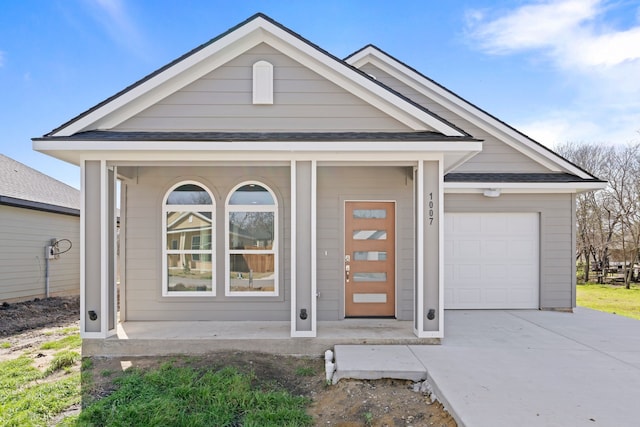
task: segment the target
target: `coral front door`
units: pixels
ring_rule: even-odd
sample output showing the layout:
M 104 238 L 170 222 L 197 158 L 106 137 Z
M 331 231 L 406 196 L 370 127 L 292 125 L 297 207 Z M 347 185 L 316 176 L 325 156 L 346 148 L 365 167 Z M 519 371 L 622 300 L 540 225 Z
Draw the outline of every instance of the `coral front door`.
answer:
M 390 317 L 395 316 L 395 202 L 345 202 L 345 245 L 344 268 L 345 296 L 345 317 Z

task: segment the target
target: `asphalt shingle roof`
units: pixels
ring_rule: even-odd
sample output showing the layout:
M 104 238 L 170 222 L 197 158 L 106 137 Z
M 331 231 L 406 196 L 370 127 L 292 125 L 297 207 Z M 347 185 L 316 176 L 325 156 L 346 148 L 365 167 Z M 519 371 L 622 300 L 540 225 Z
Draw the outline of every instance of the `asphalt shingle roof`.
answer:
M 25 165 L 4 155 L 0 154 L 0 198 L 4 199 L 8 198 L 73 209 L 80 210 L 80 191 L 51 177 Z
M 575 175 L 567 173 L 450 173 L 444 176 L 444 182 L 469 182 L 498 183 L 506 182 L 517 183 L 565 183 L 591 181 L 583 179 Z M 605 182 L 595 178 L 593 182 Z
M 46 136 L 41 138 L 34 138 L 34 140 L 53 140 L 57 139 L 70 140 L 99 141 L 229 141 L 393 141 L 478 141 L 470 136 L 446 136 L 438 132 L 306 132 L 142 132 L 86 131 L 69 136 L 61 137 Z

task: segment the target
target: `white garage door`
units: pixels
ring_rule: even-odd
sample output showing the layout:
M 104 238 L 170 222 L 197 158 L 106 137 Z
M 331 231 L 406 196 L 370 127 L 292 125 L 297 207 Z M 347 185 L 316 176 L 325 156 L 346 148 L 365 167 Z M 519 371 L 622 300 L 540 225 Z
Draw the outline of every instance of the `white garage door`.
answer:
M 446 213 L 444 232 L 444 275 L 445 309 L 534 309 L 539 307 L 539 217 L 537 213 Z

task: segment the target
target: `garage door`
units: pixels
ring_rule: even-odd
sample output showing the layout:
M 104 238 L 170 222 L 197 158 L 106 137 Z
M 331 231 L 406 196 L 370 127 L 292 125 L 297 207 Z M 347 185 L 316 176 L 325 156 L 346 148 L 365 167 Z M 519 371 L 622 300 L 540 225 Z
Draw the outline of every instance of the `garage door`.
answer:
M 539 217 L 537 213 L 446 213 L 444 232 L 444 275 L 445 309 L 534 309 L 539 307 Z

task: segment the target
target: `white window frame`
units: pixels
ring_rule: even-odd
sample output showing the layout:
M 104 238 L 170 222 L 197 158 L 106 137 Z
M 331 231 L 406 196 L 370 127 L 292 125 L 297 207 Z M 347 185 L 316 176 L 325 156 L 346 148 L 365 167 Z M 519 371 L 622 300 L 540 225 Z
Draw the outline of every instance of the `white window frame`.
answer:
M 166 193 L 163 199 L 162 206 L 162 297 L 185 297 L 216 296 L 216 267 L 215 246 L 214 242 L 216 237 L 215 229 L 216 225 L 216 204 L 214 196 L 207 186 L 200 182 L 190 180 L 186 181 L 182 181 L 172 186 Z M 167 212 L 209 212 L 211 215 L 211 248 L 206 250 L 167 249 Z M 173 254 L 187 254 L 210 255 L 212 275 L 211 280 L 211 291 L 176 291 L 170 292 L 168 288 L 168 256 Z M 210 197 L 212 202 L 210 205 L 206 204 L 202 205 L 168 205 L 167 200 L 170 194 L 178 187 L 189 184 L 195 185 L 206 191 Z
M 269 186 L 262 182 L 258 181 L 244 181 L 233 188 L 227 196 L 225 204 L 225 296 L 234 297 L 270 297 L 279 296 L 279 260 L 278 251 L 280 237 L 279 232 L 278 201 L 274 193 Z M 270 292 L 245 292 L 231 291 L 230 286 L 230 256 L 233 254 L 244 254 L 242 253 L 258 254 L 272 254 L 274 257 L 274 291 Z M 274 216 L 274 239 L 271 249 L 259 250 L 244 250 L 230 249 L 230 235 L 229 221 L 231 212 L 273 212 Z M 274 205 L 230 205 L 229 202 L 234 193 L 241 187 L 252 184 L 257 185 L 267 190 L 274 201 Z

